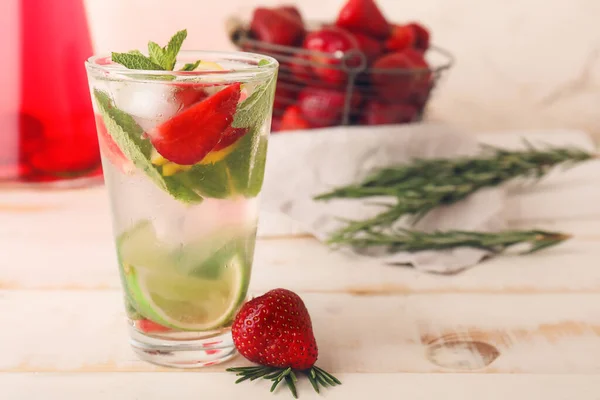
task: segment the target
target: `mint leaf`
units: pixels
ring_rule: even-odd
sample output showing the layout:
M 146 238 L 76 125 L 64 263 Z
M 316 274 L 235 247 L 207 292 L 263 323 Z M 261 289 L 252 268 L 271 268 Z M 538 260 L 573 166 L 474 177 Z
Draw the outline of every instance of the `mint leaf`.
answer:
M 156 43 L 151 40 L 148 44 L 148 49 L 150 60 L 161 67 L 166 70 L 166 66 L 167 58 L 166 60 L 165 50 Z
M 255 129 L 261 125 L 266 117 L 271 114 L 271 110 L 272 106 L 275 87 L 275 83 L 277 79 L 277 73 L 272 78 L 261 86 L 254 90 L 251 96 L 250 96 L 240 104 L 238 106 L 232 125 L 235 128 L 246 128 Z
M 94 96 L 107 130 L 116 143 L 128 159 L 132 161 L 136 167 L 141 170 L 160 188 L 170 194 L 175 198 L 180 201 L 188 203 L 198 203 L 203 200 L 202 196 L 193 190 L 194 185 L 181 181 L 177 175 L 166 177 L 161 174 L 157 167 L 152 164 L 150 160 L 150 156 L 152 149 L 151 143 L 142 136 L 144 132 L 143 130 L 130 115 L 116 108 L 107 94 L 96 89 L 94 92 Z
M 153 41 L 149 41 L 148 46 L 149 57 L 145 56 L 138 50 L 133 50 L 126 53 L 112 53 L 112 60 L 123 65 L 129 69 L 150 70 L 167 70 L 172 71 L 176 63 L 177 56 L 181 49 L 183 43 L 187 36 L 187 30 L 183 30 L 176 33 L 170 40 L 167 46 L 161 47 Z M 184 68 L 195 65 L 190 71 L 196 68 L 200 62 L 193 64 L 187 64 Z M 187 69 L 182 70 L 187 71 Z
M 186 183 L 189 187 L 194 187 L 198 193 L 206 197 L 221 199 L 226 198 L 235 192 L 235 188 L 231 184 L 225 162 L 221 161 L 214 164 L 199 165 L 194 165 L 189 171 L 183 172 L 176 175 L 181 181 Z
M 249 173 L 247 189 L 246 191 L 247 197 L 255 197 L 260 193 L 264 180 L 268 142 L 267 138 L 262 138 L 259 142 L 252 168 L 249 168 Z
M 270 61 L 265 59 L 263 59 L 258 62 L 258 67 L 262 67 L 270 64 Z
M 187 30 L 178 31 L 170 40 L 168 44 L 165 49 L 165 57 L 166 61 L 164 65 L 166 70 L 173 70 L 175 65 L 177 56 L 181 48 L 183 43 L 187 36 Z
M 124 65 L 127 69 L 150 70 L 163 70 L 163 68 L 152 61 L 147 57 L 138 52 L 136 53 L 132 52 L 128 53 L 116 53 L 112 52 L 112 61 Z
M 202 61 L 200 60 L 199 60 L 194 63 L 187 63 L 179 70 L 182 71 L 193 71 L 199 66 Z
M 228 156 L 225 160 L 228 166 L 228 171 L 234 186 L 238 192 L 242 194 L 246 197 L 255 197 L 260 191 L 262 187 L 266 159 L 267 143 L 267 139 L 260 136 L 260 125 L 257 128 L 249 132 L 241 139 L 234 152 Z

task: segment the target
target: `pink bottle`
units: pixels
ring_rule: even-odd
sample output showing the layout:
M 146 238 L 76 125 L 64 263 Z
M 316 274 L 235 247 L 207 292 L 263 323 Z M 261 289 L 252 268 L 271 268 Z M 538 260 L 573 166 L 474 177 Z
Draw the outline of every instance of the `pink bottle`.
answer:
M 100 181 L 101 177 L 100 158 L 93 113 L 84 65 L 84 61 L 92 54 L 92 47 L 82 0 L 2 0 L 0 4 L 0 50 L 3 60 L 0 70 L 0 163 L 0 183 L 30 182 L 57 182 L 71 184 L 93 181 Z

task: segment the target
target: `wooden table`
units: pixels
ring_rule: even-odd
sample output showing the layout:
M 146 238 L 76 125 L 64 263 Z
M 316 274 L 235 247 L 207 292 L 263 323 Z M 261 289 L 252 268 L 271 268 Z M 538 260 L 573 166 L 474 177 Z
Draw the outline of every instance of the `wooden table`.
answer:
M 508 213 L 511 226 L 549 228 L 573 233 L 576 238 L 558 247 L 530 256 L 505 256 L 492 259 L 456 276 L 427 275 L 408 268 L 385 266 L 335 253 L 293 227 L 282 217 L 266 213 L 262 221 L 251 287 L 255 293 L 282 286 L 299 292 L 310 309 L 320 350 L 319 365 L 337 375 L 344 384 L 321 395 L 333 399 L 508 399 L 600 399 L 600 167 L 600 162 L 594 161 L 554 175 L 534 187 L 513 187 Z M 234 386 L 234 376 L 218 366 L 195 371 L 170 370 L 138 361 L 129 347 L 111 233 L 107 198 L 103 186 L 87 190 L 55 192 L 0 191 L 0 399 L 270 399 L 265 381 Z M 527 136 L 554 144 L 572 143 L 593 148 L 585 134 L 559 133 Z M 519 135 L 481 135 L 481 141 L 506 146 L 518 146 Z M 307 382 L 300 383 L 301 399 L 316 398 Z M 280 390 L 276 398 L 290 398 L 286 390 Z M 242 363 L 239 358 L 228 365 Z

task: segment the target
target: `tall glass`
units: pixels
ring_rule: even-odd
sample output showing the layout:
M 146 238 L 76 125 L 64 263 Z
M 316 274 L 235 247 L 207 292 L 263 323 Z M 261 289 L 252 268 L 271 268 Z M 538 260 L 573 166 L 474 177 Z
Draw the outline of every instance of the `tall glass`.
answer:
M 201 59 L 198 70 L 187 72 L 130 70 L 111 62 L 109 57 L 91 57 L 86 64 L 92 96 L 106 184 L 110 196 L 116 245 L 133 348 L 142 359 L 157 364 L 180 367 L 195 367 L 215 364 L 234 356 L 235 350 L 230 335 L 230 325 L 235 314 L 245 300 L 251 272 L 256 234 L 259 195 L 262 185 L 278 64 L 273 58 L 247 53 L 181 52 L 175 70 Z

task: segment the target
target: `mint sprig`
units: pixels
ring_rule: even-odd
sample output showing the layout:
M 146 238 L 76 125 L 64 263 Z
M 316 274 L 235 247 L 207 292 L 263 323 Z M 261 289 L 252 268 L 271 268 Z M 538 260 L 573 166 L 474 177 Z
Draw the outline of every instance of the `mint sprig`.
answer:
M 235 149 L 223 159 L 213 164 L 197 164 L 187 171 L 180 171 L 173 175 L 165 176 L 161 173 L 161 167 L 151 163 L 152 145 L 148 139 L 144 138 L 142 129 L 130 115 L 116 108 L 109 95 L 101 91 L 94 90 L 95 99 L 108 131 L 125 155 L 160 188 L 179 200 L 188 203 L 197 203 L 202 201 L 203 197 L 224 198 L 239 195 L 246 197 L 255 197 L 261 190 L 265 168 L 267 140 L 260 132 L 265 118 L 270 112 L 277 77 L 276 75 L 253 91 L 252 95 L 238 105 L 232 124 L 233 128 L 243 128 L 249 130 L 238 142 Z M 176 33 L 166 46 L 162 47 L 153 41 L 148 42 L 148 57 L 136 49 L 126 53 L 112 53 L 112 59 L 130 69 L 155 70 L 173 70 L 176 64 L 177 56 L 187 35 L 187 31 L 183 30 Z M 179 70 L 184 71 L 193 71 L 201 64 L 201 60 L 186 64 Z M 169 79 L 175 76 L 152 76 L 147 79 Z M 261 60 L 259 67 L 270 64 L 265 60 Z
M 183 43 L 187 37 L 187 30 L 184 29 L 176 33 L 170 40 L 167 45 L 163 47 L 152 41 L 148 42 L 148 56 L 144 55 L 141 51 L 135 50 L 125 53 L 112 53 L 112 61 L 120 64 L 129 69 L 148 70 L 159 70 L 172 71 L 176 64 L 178 55 L 181 49 Z M 186 66 L 196 65 L 190 69 L 186 69 L 186 71 L 192 71 L 198 66 L 200 62 L 193 64 L 186 64 Z
M 112 52 L 112 61 L 116 62 L 125 66 L 129 69 L 146 70 L 164 70 L 161 66 L 155 63 L 150 59 L 142 54 L 137 52 L 121 53 L 116 53 Z
M 165 57 L 167 61 L 164 66 L 168 70 L 173 70 L 175 65 L 177 56 L 181 48 L 183 43 L 187 37 L 187 30 L 178 31 L 170 40 L 168 44 L 164 49 L 165 53 Z

